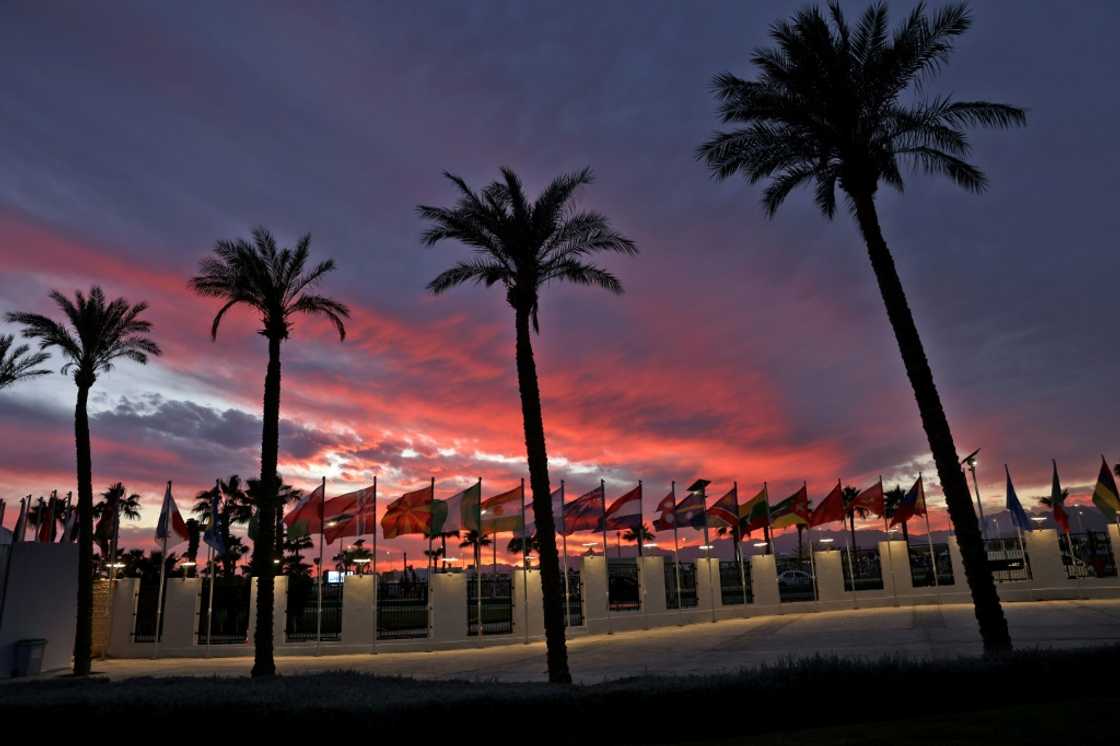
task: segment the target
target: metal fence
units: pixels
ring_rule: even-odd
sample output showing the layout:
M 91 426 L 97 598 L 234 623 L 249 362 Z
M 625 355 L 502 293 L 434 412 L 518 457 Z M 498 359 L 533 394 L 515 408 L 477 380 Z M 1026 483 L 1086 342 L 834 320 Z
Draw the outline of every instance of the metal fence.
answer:
M 382 578 L 378 584 L 377 619 L 377 639 L 400 639 L 423 638 L 428 636 L 429 618 L 428 583 L 415 580 L 390 580 Z
M 698 604 L 696 580 L 696 567 L 694 562 L 683 562 L 676 565 L 670 561 L 664 564 L 666 603 L 668 609 L 695 608 Z M 678 574 L 680 581 L 679 595 L 677 584 Z
M 326 581 L 322 582 L 321 619 L 319 614 L 318 579 L 302 576 L 294 575 L 288 577 L 286 624 L 286 637 L 289 642 L 320 641 L 337 641 L 341 639 L 341 631 L 343 596 L 343 583 Z
M 751 603 L 753 599 L 749 569 L 749 561 L 745 557 L 741 566 L 738 561 L 720 561 L 719 568 L 721 595 L 721 602 L 724 606 L 731 605 L 741 605 L 745 603 Z
M 989 568 L 995 581 L 1000 582 L 1025 581 L 1031 579 L 1032 575 L 1028 556 L 1018 537 L 988 538 L 984 542 Z
M 781 602 L 815 601 L 815 590 L 811 564 L 809 559 L 795 555 L 776 556 L 776 563 L 779 597 Z
M 582 584 L 580 571 L 569 568 L 567 574 L 567 625 L 574 627 L 583 626 L 584 622 Z
M 1117 577 L 1117 569 L 1115 559 L 1112 553 L 1110 539 L 1106 532 L 1088 531 L 1059 536 L 1059 549 L 1068 578 L 1107 577 Z M 1070 542 L 1072 542 L 1072 556 L 1070 550 Z
M 484 636 L 511 633 L 513 628 L 512 579 L 511 575 L 483 573 L 481 577 L 481 598 L 482 632 Z M 467 608 L 468 634 L 474 636 L 479 635 L 479 579 L 472 569 L 466 576 L 467 586 Z
M 955 581 L 953 573 L 951 558 L 948 545 L 943 543 L 933 543 L 933 555 L 936 559 L 937 576 L 935 584 L 929 542 L 909 545 L 909 563 L 911 574 L 912 587 L 928 587 L 953 585 Z
M 233 577 L 219 577 L 214 580 L 213 607 L 212 624 L 210 620 L 210 578 L 203 578 L 201 585 L 197 633 L 198 644 L 236 644 L 245 643 L 248 638 L 248 623 L 250 607 L 251 579 L 247 577 Z
M 157 640 L 156 628 L 158 616 L 159 630 L 159 637 L 162 637 L 165 616 L 162 612 L 157 615 L 157 609 L 160 599 L 160 579 L 158 575 L 153 577 L 145 576 L 141 577 L 138 590 L 133 622 L 133 641 L 138 642 L 153 642 Z M 163 597 L 164 609 L 166 606 L 166 593 Z
M 640 598 L 639 568 L 635 558 L 617 558 L 608 560 L 608 589 L 609 611 L 616 612 L 637 611 L 641 609 Z
M 849 551 L 847 547 L 841 547 L 841 561 L 845 591 L 884 590 L 881 563 L 878 548 L 856 548 L 851 554 L 851 558 L 849 562 Z M 855 577 L 853 585 L 853 572 Z

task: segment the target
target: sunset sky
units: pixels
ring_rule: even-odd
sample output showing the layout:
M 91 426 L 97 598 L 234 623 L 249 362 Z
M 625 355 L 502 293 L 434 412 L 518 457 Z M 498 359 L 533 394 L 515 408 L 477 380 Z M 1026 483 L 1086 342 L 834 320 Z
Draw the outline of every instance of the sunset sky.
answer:
M 606 260 L 626 285 L 626 296 L 556 285 L 544 293 L 537 346 L 552 478 L 575 496 L 605 479 L 612 497 L 644 479 L 647 511 L 677 482 L 706 477 L 719 495 L 736 479 L 747 497 L 768 480 L 773 502 L 807 481 L 816 500 L 839 478 L 855 485 L 935 476 L 913 399 L 861 240 L 848 214 L 828 223 L 801 192 L 770 222 L 759 207 L 759 190 L 739 181 L 716 184 L 693 154 L 716 124 L 709 79 L 725 69 L 750 78 L 749 51 L 767 40 L 767 26 L 804 3 L 488 2 L 475 3 L 236 3 L 5 3 L 0 16 L 0 309 L 55 313 L 45 294 L 101 284 L 109 293 L 147 302 L 163 357 L 144 368 L 126 361 L 98 381 L 91 401 L 95 491 L 119 479 L 146 498 L 143 519 L 129 527 L 126 540 L 148 547 L 164 482 L 171 479 L 182 509 L 217 477 L 257 473 L 265 344 L 249 311 L 228 317 L 216 343 L 207 337 L 216 302 L 192 295 L 185 283 L 216 240 L 240 237 L 264 224 L 288 246 L 309 231 L 314 258 L 334 257 L 339 267 L 321 287 L 354 310 L 345 344 L 322 322 L 300 321 L 284 350 L 280 473 L 301 488 L 327 477 L 328 497 L 379 479 L 381 503 L 434 477 L 443 497 L 482 475 L 485 495 L 509 488 L 526 473 L 514 363 L 513 318 L 501 292 L 470 287 L 432 298 L 424 284 L 467 251 L 454 244 L 422 249 L 416 204 L 449 204 L 455 196 L 444 169 L 480 186 L 511 165 L 535 194 L 554 175 L 591 165 L 598 180 L 579 197 L 639 244 L 641 256 Z M 975 159 L 991 177 L 989 193 L 979 197 L 916 175 L 904 195 L 881 193 L 881 218 L 925 342 L 961 454 L 981 447 L 980 486 L 991 506 L 1002 501 L 1005 462 L 1028 509 L 1048 490 L 1051 457 L 1075 494 L 1087 495 L 1103 454 L 1120 460 L 1114 419 L 1117 370 L 1115 282 L 1119 268 L 1115 128 L 1120 106 L 1110 80 L 1120 66 L 1114 3 L 1069 5 L 975 2 L 975 26 L 932 91 L 1017 104 L 1030 110 L 1027 129 L 974 134 Z M 0 393 L 0 494 L 12 525 L 18 496 L 74 489 L 73 382 L 57 373 Z

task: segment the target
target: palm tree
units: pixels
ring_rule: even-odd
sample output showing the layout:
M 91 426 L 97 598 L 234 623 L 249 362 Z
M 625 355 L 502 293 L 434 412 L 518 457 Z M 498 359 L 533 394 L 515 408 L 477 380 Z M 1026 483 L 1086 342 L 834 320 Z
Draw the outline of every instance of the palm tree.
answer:
M 643 544 L 653 541 L 655 537 L 646 524 L 641 524 L 640 526 L 627 529 L 623 534 L 622 538 L 626 541 L 636 543 L 638 556 L 642 556 L 642 552 Z
M 206 529 L 213 524 L 214 518 L 211 514 L 211 505 L 215 490 L 219 490 L 222 498 L 220 502 L 220 514 L 217 518 L 219 531 L 226 550 L 224 554 L 214 558 L 221 564 L 224 577 L 233 577 L 236 573 L 237 562 L 246 551 L 239 537 L 235 537 L 231 531 L 233 525 L 247 525 L 253 517 L 253 504 L 243 486 L 245 482 L 235 473 L 226 480 L 217 480 L 215 487 L 199 492 L 192 510 L 203 521 Z
M 794 188 L 813 181 L 816 204 L 829 219 L 836 212 L 836 186 L 844 192 L 866 243 L 870 259 L 917 403 L 958 539 L 985 650 L 990 654 L 1011 650 L 1011 643 L 953 438 L 914 319 L 892 257 L 880 229 L 875 200 L 880 183 L 902 190 L 902 166 L 908 163 L 925 172 L 945 176 L 969 191 L 982 192 L 988 183 L 980 169 L 964 160 L 971 150 L 963 128 L 970 126 L 1005 128 L 1026 123 L 1023 109 L 982 101 L 954 101 L 948 97 L 926 98 L 926 82 L 949 60 L 955 39 L 972 25 L 967 8 L 954 4 L 929 16 L 920 3 L 893 35 L 888 34 L 886 6 L 877 3 L 866 10 L 856 28 L 850 28 L 838 4 L 832 3 L 827 16 L 817 7 L 801 11 L 790 21 L 775 24 L 771 33 L 778 47 L 755 51 L 751 61 L 761 70 L 758 80 L 748 82 L 726 72 L 714 80 L 723 123 L 741 125 L 732 131 L 718 132 L 697 153 L 720 180 L 739 173 L 752 183 L 770 179 L 762 197 L 765 211 L 771 217 Z
M 309 291 L 323 276 L 335 268 L 332 260 L 323 261 L 308 270 L 310 236 L 304 236 L 293 249 L 279 249 L 273 237 L 263 227 L 253 230 L 253 240 L 218 241 L 212 256 L 201 260 L 199 274 L 190 281 L 192 288 L 202 295 L 220 299 L 223 303 L 212 321 L 211 336 L 215 340 L 222 317 L 235 305 L 244 304 L 258 312 L 262 323 L 259 333 L 268 340 L 268 362 L 264 385 L 260 483 L 266 486 L 258 500 L 259 537 L 254 543 L 252 567 L 258 583 L 253 676 L 275 676 L 272 640 L 275 566 L 273 562 L 276 503 L 281 377 L 280 346 L 291 334 L 293 317 L 303 314 L 324 317 L 334 324 L 341 340 L 345 338 L 345 319 L 349 317 L 348 308 L 342 303 Z
M 551 282 L 570 282 L 622 293 L 622 286 L 613 274 L 586 261 L 587 257 L 598 252 L 637 254 L 636 244 L 613 230 L 604 215 L 574 210 L 570 203 L 577 189 L 592 182 L 590 169 L 558 177 L 550 183 L 534 202 L 530 202 L 517 175 L 510 168 L 501 168 L 502 178 L 476 193 L 459 177 L 446 173 L 461 194 L 453 208 L 419 206 L 419 215 L 432 224 L 421 239 L 428 247 L 449 238 L 473 248 L 478 256 L 458 263 L 427 285 L 435 295 L 467 283 L 502 286 L 515 313 L 516 361 L 535 522 L 541 539 L 540 563 L 549 677 L 551 683 L 571 682 L 567 661 L 563 607 L 563 585 L 555 538 L 540 392 L 532 346 L 530 327 L 539 333 L 538 308 L 540 289 Z
M 185 521 L 186 528 L 188 533 L 188 546 L 186 554 L 186 559 L 190 564 L 187 570 L 187 577 L 195 577 L 197 569 L 197 558 L 202 530 L 200 522 L 194 518 L 190 518 Z
M 854 522 L 857 515 L 860 519 L 864 519 L 870 514 L 865 508 L 852 505 L 861 492 L 859 488 L 851 486 L 847 486 L 842 489 L 842 500 L 845 514 L 849 523 L 850 537 L 852 550 L 854 551 L 856 547 L 856 534 Z
M 73 667 L 75 675 L 87 675 L 90 671 L 92 636 L 93 530 L 93 498 L 90 435 L 87 407 L 89 392 L 100 374 L 108 373 L 119 360 L 126 359 L 145 365 L 149 355 L 160 355 L 161 349 L 149 337 L 151 323 L 139 317 L 147 308 L 146 303 L 130 304 L 123 298 L 107 301 L 101 287 L 93 286 L 88 295 L 76 290 L 73 301 L 56 290 L 48 294 L 62 311 L 67 321 L 60 323 L 40 314 L 18 312 L 6 314 L 8 321 L 23 325 L 23 337 L 39 340 L 40 349 L 57 348 L 66 361 L 62 369 L 63 374 L 71 372 L 78 390 L 75 411 L 76 465 L 78 492 L 79 547 L 77 613 Z
M 278 484 L 276 494 L 275 527 L 274 541 L 276 558 L 282 559 L 285 545 L 285 527 L 283 521 L 284 507 L 290 503 L 298 502 L 303 497 L 303 491 L 284 482 L 282 477 L 277 475 Z M 251 505 L 256 505 L 260 493 L 259 480 L 250 478 L 247 482 L 246 496 Z M 255 526 L 251 525 L 251 535 L 255 536 Z
M 461 534 L 461 540 L 458 548 L 464 548 L 471 547 L 473 551 L 473 557 L 476 568 L 480 567 L 483 547 L 490 546 L 492 542 L 490 538 L 485 534 L 472 529 Z
M 20 345 L 13 348 L 14 335 L 0 335 L 0 389 L 5 388 L 19 380 L 49 374 L 49 370 L 35 367 L 49 359 L 49 353 L 43 352 L 28 354 L 30 349 L 28 345 Z
M 104 530 L 95 531 L 94 539 L 98 546 L 104 561 L 108 561 L 112 542 L 116 527 L 116 520 L 109 520 L 103 523 L 99 519 L 107 515 L 112 516 L 115 511 L 117 519 L 121 517 L 133 521 L 140 519 L 140 494 L 127 494 L 127 488 L 119 481 L 110 485 L 105 492 L 101 493 L 101 498 L 93 507 L 93 518 L 99 520 L 99 528 L 104 525 Z
M 887 519 L 893 517 L 896 511 L 901 504 L 906 494 L 904 490 L 900 487 L 896 487 L 884 493 L 884 507 Z M 904 542 L 909 543 L 908 529 L 906 520 L 900 523 Z

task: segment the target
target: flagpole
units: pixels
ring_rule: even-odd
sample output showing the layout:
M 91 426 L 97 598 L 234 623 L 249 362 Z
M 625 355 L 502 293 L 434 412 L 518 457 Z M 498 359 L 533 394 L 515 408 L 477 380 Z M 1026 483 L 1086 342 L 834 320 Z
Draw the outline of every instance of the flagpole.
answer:
M 324 561 L 325 528 L 324 524 L 325 496 L 325 475 L 321 481 L 321 492 L 319 506 L 320 539 L 319 546 L 318 588 L 317 595 L 316 655 L 320 654 L 321 643 L 322 601 Z
M 529 616 L 528 597 L 529 549 L 530 538 L 528 534 L 525 519 L 525 481 L 522 477 L 521 482 L 521 522 L 523 565 L 523 583 L 522 581 L 524 612 L 524 643 L 529 645 L 529 625 L 528 620 Z M 551 496 L 549 496 L 550 509 L 551 511 Z
M 562 479 L 560 484 L 561 502 L 561 509 L 560 520 L 562 543 L 564 582 L 565 604 L 565 622 L 564 622 L 566 629 L 570 624 L 570 595 L 569 578 L 568 561 L 566 541 L 567 534 L 565 518 L 565 502 L 566 496 L 565 483 Z M 551 495 L 550 497 L 550 510 L 551 508 Z
M 815 572 L 815 555 L 813 547 L 812 533 L 811 532 L 812 526 L 810 521 L 806 526 L 806 533 L 809 540 L 809 552 L 811 576 L 814 593 L 814 601 L 819 603 L 819 589 Z M 806 496 L 806 508 L 808 508 L 807 482 L 803 480 L 803 486 Z
M 643 616 L 644 629 L 649 629 L 648 614 L 647 590 L 644 575 L 644 562 L 639 559 L 638 563 L 640 596 L 640 606 Z M 637 530 L 637 538 L 638 554 L 639 558 L 643 557 L 642 547 L 644 542 L 644 528 L 642 504 L 644 496 L 642 479 L 638 481 L 639 505 L 639 522 Z
M 213 548 L 208 542 L 209 588 L 209 592 L 207 622 L 207 655 L 209 658 L 212 633 L 212 625 L 213 603 L 215 580 L 213 568 Z M 210 518 L 211 529 L 218 528 L 218 516 L 214 514 L 214 509 Z M 213 502 L 211 506 L 218 506 L 220 498 L 220 481 L 216 480 L 215 490 L 219 498 Z
M 717 622 L 717 615 L 715 603 L 715 588 L 712 577 L 711 562 L 712 558 L 711 555 L 708 525 L 708 517 L 706 499 L 706 494 L 703 487 L 700 487 L 702 512 L 704 520 L 703 536 L 705 546 L 710 548 L 705 550 L 707 570 L 709 585 L 710 606 L 711 610 L 713 623 Z
M 767 482 L 764 481 L 764 487 L 763 491 L 764 495 L 764 499 L 766 506 L 766 523 L 764 526 L 764 536 L 766 543 L 767 554 L 773 554 L 772 537 L 770 526 L 770 508 Z
M 733 481 L 733 489 L 736 523 L 732 531 L 733 553 L 738 559 L 744 609 L 746 607 L 747 601 L 747 596 L 744 561 L 741 543 L 741 521 L 740 510 L 738 500 L 737 481 Z
M 679 561 L 679 552 L 678 531 L 675 492 L 675 479 L 671 483 L 671 495 L 673 507 L 672 511 L 673 519 L 674 549 L 674 563 L 676 583 L 677 608 L 679 613 L 683 613 L 681 590 L 681 581 Z
M 163 508 L 166 512 L 166 522 L 163 528 L 163 535 L 161 539 L 161 552 L 160 583 L 157 596 L 156 625 L 154 635 L 153 659 L 158 658 L 162 617 L 162 610 L 167 560 L 167 536 L 171 529 L 172 519 L 166 497 Z M 167 493 L 170 494 L 172 482 L 169 480 L 167 484 Z
M 484 628 L 482 614 L 482 594 L 481 559 L 482 521 L 481 517 L 482 489 L 482 478 L 480 475 L 478 483 L 479 496 L 477 509 L 478 513 L 476 526 L 477 530 L 474 551 L 476 578 L 476 611 L 479 643 L 481 644 L 484 633 Z
M 373 586 L 372 593 L 372 632 L 371 653 L 376 653 L 378 630 L 377 618 L 378 614 L 378 600 L 380 583 L 377 568 L 377 528 L 378 530 L 376 505 L 377 497 L 377 475 L 373 476 L 373 492 L 371 498 L 371 511 L 372 559 Z
M 852 532 L 848 531 L 842 519 L 842 526 L 843 532 L 846 536 L 846 542 L 848 545 L 847 560 L 852 589 L 853 608 L 858 608 L 858 597 L 856 593 L 856 578 L 854 572 L 854 567 L 853 558 L 854 548 L 852 538 L 854 531 L 854 506 L 851 510 Z M 838 486 L 843 493 L 842 483 L 842 479 L 838 478 Z
M 110 568 L 109 589 L 109 602 L 108 625 L 111 645 L 112 631 L 113 610 L 115 603 L 115 593 L 117 554 L 117 549 L 119 534 L 119 501 L 114 504 L 113 525 L 113 532 L 111 540 L 109 570 Z M 105 647 L 102 657 L 103 659 L 108 657 L 108 646 Z
M 601 517 L 601 524 L 604 546 L 603 554 L 606 583 L 606 617 L 608 630 L 608 634 L 614 634 L 611 628 L 610 599 L 609 545 L 606 522 L 605 480 L 601 479 L 600 484 L 601 506 L 602 510 Z
M 925 496 L 921 473 L 919 473 L 919 480 L 924 516 L 927 532 L 927 541 L 930 553 L 931 567 L 932 576 L 938 603 L 940 604 L 941 599 L 939 579 L 939 574 L 929 520 L 929 511 Z
M 895 569 L 893 563 L 893 555 L 891 545 L 891 540 L 887 518 L 885 514 L 886 510 L 884 508 L 884 517 L 885 535 L 888 551 L 888 562 L 890 565 L 892 584 L 892 593 L 896 607 L 898 604 L 897 583 Z M 881 474 L 879 478 L 880 493 L 885 495 L 883 488 L 883 482 Z

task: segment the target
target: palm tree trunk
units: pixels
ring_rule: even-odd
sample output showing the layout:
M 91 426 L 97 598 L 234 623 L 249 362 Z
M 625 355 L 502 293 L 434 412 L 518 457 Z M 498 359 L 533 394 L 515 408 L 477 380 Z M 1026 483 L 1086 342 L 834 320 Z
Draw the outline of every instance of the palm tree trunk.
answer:
M 516 360 L 534 515 L 539 541 L 539 556 L 549 679 L 550 683 L 571 683 L 571 676 L 568 666 L 562 600 L 563 588 L 555 536 L 547 462 L 547 456 L 539 387 L 530 334 L 530 311 L 528 307 L 516 307 Z
M 867 245 L 870 259 L 917 403 L 957 537 L 985 652 L 990 655 L 1010 651 L 1011 643 L 1006 621 L 989 567 L 972 501 L 948 423 L 921 340 L 892 257 L 881 232 L 872 192 L 855 192 L 852 196 L 860 229 Z
M 73 659 L 73 673 L 78 676 L 89 675 L 91 668 L 93 594 L 92 542 L 93 538 L 92 508 L 93 504 L 90 434 L 87 410 L 89 386 L 79 385 L 75 413 L 75 434 L 78 495 L 79 544 L 77 596 L 77 613 Z
M 258 507 L 258 534 L 254 543 L 252 562 L 254 575 L 257 580 L 257 612 L 254 639 L 254 663 L 251 673 L 252 677 L 270 677 L 276 675 L 273 653 L 274 566 L 272 562 L 274 539 L 275 505 L 278 482 L 276 477 L 278 456 L 278 428 L 281 386 L 280 338 L 269 336 L 269 356 L 264 388 L 260 486 L 260 503 Z

